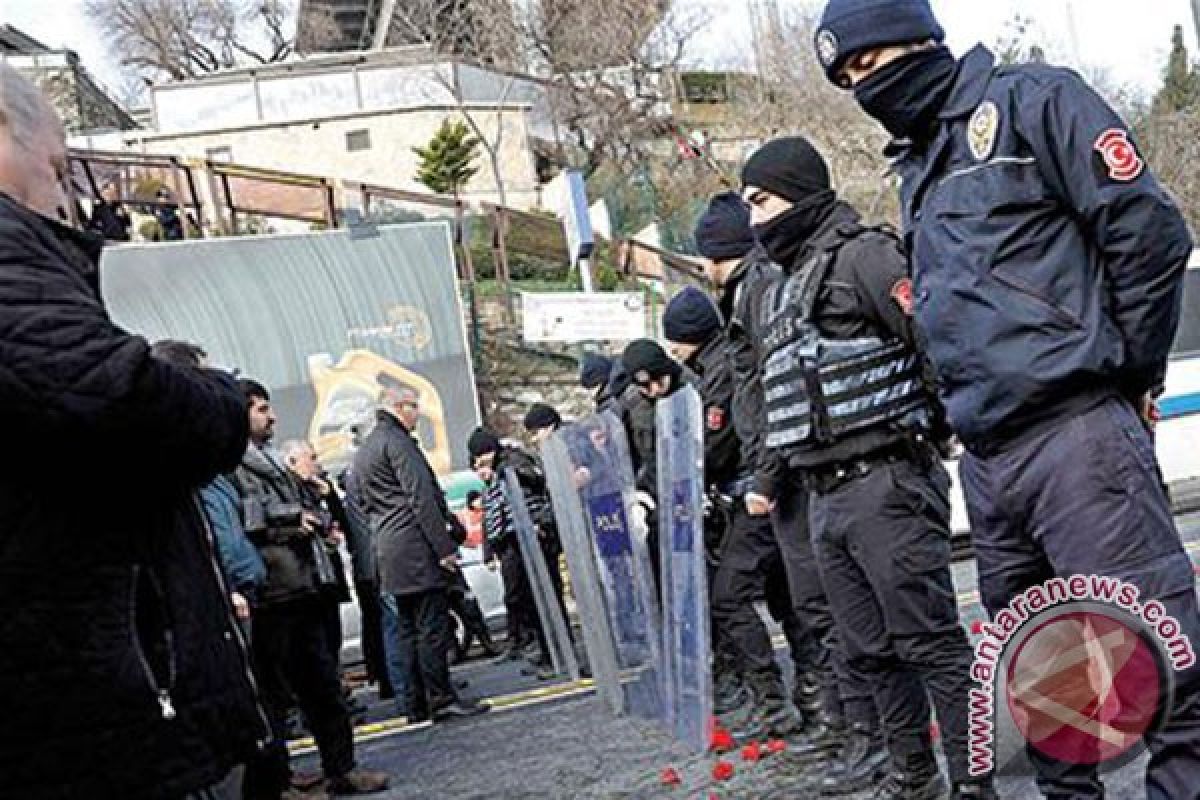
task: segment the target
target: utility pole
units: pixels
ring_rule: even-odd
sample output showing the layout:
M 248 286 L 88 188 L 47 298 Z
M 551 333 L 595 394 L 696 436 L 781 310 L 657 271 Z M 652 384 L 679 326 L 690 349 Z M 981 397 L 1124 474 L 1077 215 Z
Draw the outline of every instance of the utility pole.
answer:
M 1200 44 L 1200 0 L 1191 0 L 1191 4 L 1193 20 L 1194 25 L 1197 38 L 1197 43 Z

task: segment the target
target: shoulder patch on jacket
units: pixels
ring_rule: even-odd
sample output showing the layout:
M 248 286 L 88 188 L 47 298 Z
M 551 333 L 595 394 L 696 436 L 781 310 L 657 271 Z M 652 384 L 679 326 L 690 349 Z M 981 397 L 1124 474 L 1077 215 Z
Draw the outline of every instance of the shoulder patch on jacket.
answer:
M 1099 156 L 1098 166 L 1104 173 L 1100 176 L 1119 182 L 1131 182 L 1141 174 L 1145 165 L 1127 131 L 1119 128 L 1109 128 L 1099 135 L 1094 144 L 1094 149 Z
M 914 301 L 912 280 L 909 278 L 904 278 L 895 282 L 890 291 L 890 295 L 906 316 L 912 316 L 914 312 Z

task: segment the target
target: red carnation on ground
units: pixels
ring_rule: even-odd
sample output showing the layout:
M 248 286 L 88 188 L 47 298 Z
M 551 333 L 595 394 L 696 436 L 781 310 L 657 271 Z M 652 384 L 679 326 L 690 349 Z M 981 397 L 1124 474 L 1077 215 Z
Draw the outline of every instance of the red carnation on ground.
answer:
M 716 762 L 713 768 L 712 773 L 714 780 L 723 781 L 730 779 L 734 774 L 734 765 L 727 761 L 722 760 Z
M 978 635 L 982 633 L 983 629 L 983 624 L 982 620 L 977 619 L 972 622 L 971 627 L 971 633 L 974 635 Z
M 767 747 L 768 753 L 777 754 L 785 752 L 787 746 L 785 741 L 780 739 L 773 739 L 768 742 Z
M 729 731 L 723 728 L 717 727 L 712 734 L 710 744 L 710 749 L 717 752 L 727 752 L 731 750 L 735 747 L 735 742 Z
M 940 737 L 940 728 L 937 722 L 934 721 L 930 723 L 929 732 L 931 740 L 936 742 Z
M 682 780 L 678 771 L 672 767 L 668 767 L 662 770 L 660 778 L 662 785 L 667 786 L 677 786 L 681 784 Z
M 762 749 L 758 742 L 752 742 L 741 749 L 741 757 L 744 762 L 755 762 L 759 761 L 763 754 Z

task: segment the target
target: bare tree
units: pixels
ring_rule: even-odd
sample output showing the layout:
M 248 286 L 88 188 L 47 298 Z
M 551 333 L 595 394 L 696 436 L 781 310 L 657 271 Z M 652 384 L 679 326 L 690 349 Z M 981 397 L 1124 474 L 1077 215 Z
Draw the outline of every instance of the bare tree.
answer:
M 85 13 L 103 34 L 122 65 L 132 68 L 145 77 L 184 80 L 222 69 L 248 64 L 266 64 L 284 60 L 294 52 L 294 38 L 291 31 L 294 11 L 292 4 L 282 0 L 86 0 Z M 321 25 L 321 16 L 311 23 Z
M 760 57 L 757 85 L 748 90 L 740 88 L 733 98 L 732 128 L 743 138 L 765 140 L 779 136 L 802 134 L 813 142 L 829 162 L 834 185 L 843 197 L 873 221 L 898 222 L 898 201 L 894 183 L 889 176 L 889 166 L 883 152 L 889 137 L 880 125 L 862 112 L 850 94 L 830 84 L 811 47 L 816 21 L 809 13 L 799 12 L 780 18 L 778 26 L 764 32 L 757 46 Z
M 672 84 L 689 42 L 708 20 L 707 12 L 697 7 L 643 0 L 541 0 L 518 20 L 534 71 L 545 76 L 550 85 L 550 100 L 556 118 L 570 135 L 574 147 L 563 158 L 590 176 L 607 163 L 628 168 L 643 161 L 653 140 L 673 130 L 669 105 L 674 92 Z
M 385 40 L 388 45 L 425 43 L 434 51 L 447 56 L 451 68 L 437 71 L 438 80 L 453 98 L 458 111 L 483 149 L 494 184 L 499 206 L 507 206 L 508 199 L 501 158 L 506 132 L 506 118 L 521 84 L 529 80 L 514 72 L 491 71 L 485 93 L 487 109 L 473 101 L 475 93 L 466 91 L 462 81 L 463 70 L 478 64 L 500 67 L 513 67 L 523 62 L 522 44 L 515 23 L 512 0 L 410 0 L 396 3 L 392 18 L 382 24 L 389 25 Z

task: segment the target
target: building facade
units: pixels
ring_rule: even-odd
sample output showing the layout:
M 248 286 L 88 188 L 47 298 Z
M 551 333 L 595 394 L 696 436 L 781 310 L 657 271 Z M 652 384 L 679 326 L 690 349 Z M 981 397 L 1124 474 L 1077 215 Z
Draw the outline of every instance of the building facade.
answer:
M 98 84 L 82 65 L 77 54 L 70 50 L 54 50 L 9 25 L 0 25 L 0 58 L 30 79 L 42 90 L 57 111 L 69 135 L 105 131 L 134 129 L 138 126 L 129 113 Z

